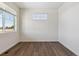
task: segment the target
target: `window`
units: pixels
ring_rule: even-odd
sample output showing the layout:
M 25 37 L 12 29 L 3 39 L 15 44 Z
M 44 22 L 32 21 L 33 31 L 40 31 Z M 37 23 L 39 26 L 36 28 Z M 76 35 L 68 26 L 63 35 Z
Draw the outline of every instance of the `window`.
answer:
M 15 15 L 14 15 L 9 12 L 4 10 L 0 10 L 0 32 L 8 32 L 15 31 Z
M 48 18 L 48 14 L 46 13 L 35 13 L 32 15 L 32 19 L 35 20 L 47 20 Z

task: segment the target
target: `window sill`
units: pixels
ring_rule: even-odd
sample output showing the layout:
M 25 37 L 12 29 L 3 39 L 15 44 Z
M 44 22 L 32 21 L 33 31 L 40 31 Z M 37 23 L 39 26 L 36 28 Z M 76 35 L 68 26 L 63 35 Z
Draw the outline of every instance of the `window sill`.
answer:
M 6 32 L 0 32 L 0 34 L 11 33 L 17 33 L 17 31 L 8 32 L 10 31 Z

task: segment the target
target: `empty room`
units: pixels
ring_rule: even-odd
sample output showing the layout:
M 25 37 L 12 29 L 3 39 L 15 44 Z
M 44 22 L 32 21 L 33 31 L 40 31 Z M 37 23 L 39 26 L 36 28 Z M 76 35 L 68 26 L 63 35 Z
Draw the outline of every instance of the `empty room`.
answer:
M 0 56 L 78 56 L 79 54 L 79 2 L 0 2 Z

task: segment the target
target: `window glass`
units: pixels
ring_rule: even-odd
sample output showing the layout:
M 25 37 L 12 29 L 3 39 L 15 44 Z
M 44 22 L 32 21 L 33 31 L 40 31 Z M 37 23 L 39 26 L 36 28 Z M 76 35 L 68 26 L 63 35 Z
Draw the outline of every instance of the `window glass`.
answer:
M 5 30 L 5 32 L 10 31 L 15 31 L 15 16 L 12 14 L 4 10 L 0 9 L 0 32 L 4 32 Z
M 46 13 L 35 13 L 33 14 L 32 15 L 32 19 L 35 20 L 41 20 L 39 21 L 43 20 L 47 20 L 48 18 L 48 14 Z
M 15 20 L 15 16 L 7 12 L 5 12 L 5 26 L 4 24 L 5 28 L 5 31 L 14 31 L 14 26 L 15 26 L 14 22 Z

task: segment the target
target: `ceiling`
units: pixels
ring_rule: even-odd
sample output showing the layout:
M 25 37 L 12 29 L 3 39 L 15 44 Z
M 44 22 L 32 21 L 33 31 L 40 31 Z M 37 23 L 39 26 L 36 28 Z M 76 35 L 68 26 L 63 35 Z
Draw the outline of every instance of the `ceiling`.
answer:
M 15 2 L 16 5 L 20 8 L 58 8 L 64 3 L 62 2 Z

